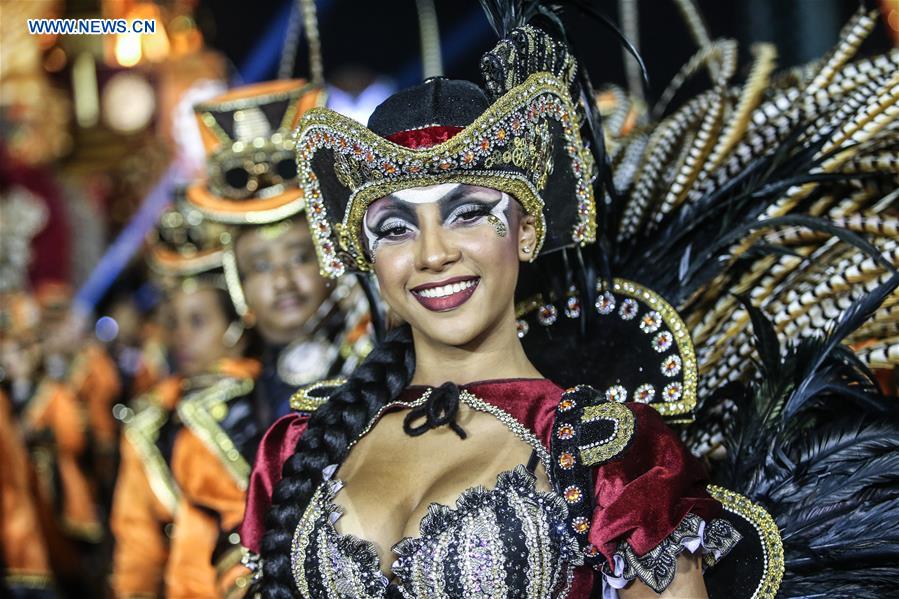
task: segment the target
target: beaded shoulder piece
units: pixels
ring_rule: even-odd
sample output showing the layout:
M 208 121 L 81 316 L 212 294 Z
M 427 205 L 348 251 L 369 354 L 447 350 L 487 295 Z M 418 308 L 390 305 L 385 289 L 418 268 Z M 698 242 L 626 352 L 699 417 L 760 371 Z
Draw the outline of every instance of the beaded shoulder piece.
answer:
M 552 460 L 552 477 L 557 489 L 568 505 L 568 522 L 582 547 L 588 546 L 587 536 L 593 510 L 592 498 L 593 494 L 592 468 L 615 460 L 627 449 L 636 432 L 636 419 L 634 413 L 626 405 L 605 399 L 601 393 L 589 386 L 578 386 L 565 390 L 557 407 L 551 442 Z
M 557 407 L 551 442 L 553 484 L 568 506 L 567 523 L 581 547 L 587 565 L 599 571 L 606 563 L 605 558 L 588 540 L 593 511 L 593 468 L 621 458 L 635 437 L 638 427 L 634 412 L 625 404 L 610 400 L 592 387 L 582 385 L 565 390 Z M 704 566 L 711 566 L 704 575 L 710 597 L 734 599 L 771 599 L 776 595 L 784 570 L 783 549 L 778 527 L 770 515 L 760 506 L 741 495 L 720 487 L 709 485 L 708 492 L 722 504 L 725 520 L 713 520 L 704 526 L 703 545 L 710 552 L 703 556 Z M 657 550 L 648 562 L 660 568 L 682 551 L 678 547 L 679 528 Z M 725 554 L 727 559 L 718 561 Z
M 290 398 L 290 406 L 292 410 L 303 413 L 309 413 L 314 412 L 329 399 L 332 393 L 347 381 L 343 378 L 334 378 L 320 381 L 300 387 Z

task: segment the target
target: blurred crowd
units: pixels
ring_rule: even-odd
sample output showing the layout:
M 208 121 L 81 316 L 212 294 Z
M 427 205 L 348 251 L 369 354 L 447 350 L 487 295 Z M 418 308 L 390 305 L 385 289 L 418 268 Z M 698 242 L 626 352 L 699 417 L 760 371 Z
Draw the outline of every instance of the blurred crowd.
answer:
M 24 186 L 4 180 L 3 221 L 19 248 L 5 254 L 0 321 L 0 414 L 2 418 L 2 556 L 7 590 L 28 596 L 159 596 L 164 586 L 168 597 L 228 596 L 245 587 L 247 570 L 240 565 L 240 539 L 235 530 L 242 519 L 250 465 L 262 434 L 278 417 L 299 408 L 296 388 L 350 371 L 370 349 L 370 325 L 364 291 L 350 280 L 334 284 L 321 277 L 295 178 L 294 159 L 281 148 L 280 141 L 306 107 L 318 103 L 320 88 L 297 79 L 240 87 L 196 106 L 197 117 L 209 154 L 210 176 L 176 188 L 142 247 L 140 272 L 132 289 L 122 285 L 104 302 L 101 316 L 86 311 L 70 285 L 48 277 L 28 278 L 35 265 L 33 242 L 50 220 L 41 197 Z M 252 140 L 247 154 L 238 145 Z
M 349 371 L 370 348 L 370 327 L 364 290 L 350 280 L 336 285 L 321 277 L 296 182 L 296 166 L 285 141 L 303 110 L 324 102 L 321 84 L 288 79 L 227 90 L 226 59 L 206 47 L 193 17 L 198 2 L 98 2 L 99 14 L 73 14 L 66 2 L 3 2 L 0 125 L 0 510 L 0 595 L 8 597 L 212 597 L 240 595 L 247 582 L 236 528 L 242 518 L 250 467 L 261 435 L 274 420 L 297 407 L 296 388 Z M 158 33 L 139 37 L 27 35 L 26 19 L 62 17 L 156 18 Z M 345 98 L 358 111 L 358 93 Z

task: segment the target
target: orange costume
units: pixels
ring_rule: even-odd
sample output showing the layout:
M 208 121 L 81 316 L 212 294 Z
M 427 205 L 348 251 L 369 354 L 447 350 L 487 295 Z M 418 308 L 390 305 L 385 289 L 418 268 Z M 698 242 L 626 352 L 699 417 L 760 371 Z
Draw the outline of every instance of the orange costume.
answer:
M 19 593 L 45 591 L 49 593 L 52 588 L 52 577 L 49 565 L 46 545 L 39 533 L 40 528 L 28 477 L 28 456 L 12 416 L 11 406 L 6 395 L 0 390 L 0 491 L 0 565 L 3 569 L 3 583 L 8 589 Z
M 255 450 L 266 424 L 255 417 L 257 399 L 254 393 L 254 380 L 261 370 L 257 361 L 243 360 L 231 362 L 215 384 L 181 402 L 178 413 L 184 425 L 175 443 L 172 461 L 173 473 L 181 492 L 166 579 L 167 598 L 227 597 L 245 586 L 247 572 L 240 564 L 239 538 L 234 531 L 242 520 L 245 506 L 245 491 Z
M 181 506 L 182 492 L 173 475 L 173 446 L 182 428 L 175 411 L 178 404 L 231 377 L 252 379 L 258 372 L 258 365 L 254 360 L 228 358 L 221 361 L 211 373 L 186 379 L 171 377 L 162 381 L 149 393 L 138 399 L 139 411 L 126 425 L 121 443 L 121 461 L 111 517 L 111 526 L 116 542 L 115 547 L 112 586 L 116 597 L 122 598 L 170 596 L 164 590 L 164 574 L 169 558 L 176 514 Z
M 100 472 L 104 463 L 109 463 L 109 456 L 114 456 L 118 435 L 118 423 L 113 414 L 113 406 L 120 394 L 121 384 L 117 368 L 113 360 L 99 343 L 91 342 L 85 345 L 75 357 L 69 371 L 69 383 L 76 393 L 85 412 L 96 457 L 104 461 L 98 462 Z
M 67 385 L 45 377 L 23 411 L 22 423 L 31 452 L 34 468 L 37 475 L 39 496 L 46 509 L 53 513 L 63 533 L 71 537 L 94 542 L 98 541 L 102 534 L 102 527 L 98 517 L 93 490 L 89 480 L 81 465 L 88 447 L 86 425 L 83 412 L 75 395 Z
M 179 495 L 170 470 L 171 446 L 177 424 L 171 416 L 183 392 L 182 380 L 178 377 L 170 377 L 160 382 L 148 393 L 137 400 L 145 406 L 126 424 L 121 442 L 119 474 L 114 494 L 111 518 L 111 527 L 115 540 L 112 586 L 116 597 L 163 597 L 163 575 L 169 552 L 169 538 Z

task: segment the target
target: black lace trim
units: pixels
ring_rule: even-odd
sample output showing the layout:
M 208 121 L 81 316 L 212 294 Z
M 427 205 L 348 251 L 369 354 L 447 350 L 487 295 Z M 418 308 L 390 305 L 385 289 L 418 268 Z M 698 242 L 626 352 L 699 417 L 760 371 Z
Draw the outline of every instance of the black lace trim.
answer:
M 624 579 L 629 582 L 638 578 L 657 593 L 663 592 L 672 582 L 676 573 L 677 558 L 686 548 L 684 540 L 699 537 L 704 520 L 698 516 L 689 513 L 671 534 L 650 552 L 642 556 L 637 555 L 626 541 L 619 544 L 613 558 L 617 563 L 619 557 L 624 565 L 623 571 L 616 575 L 606 562 L 602 565 L 602 573 L 609 578 Z M 743 536 L 726 520 L 719 518 L 709 522 L 702 531 L 701 544 L 703 563 L 704 567 L 712 566 L 732 549 Z

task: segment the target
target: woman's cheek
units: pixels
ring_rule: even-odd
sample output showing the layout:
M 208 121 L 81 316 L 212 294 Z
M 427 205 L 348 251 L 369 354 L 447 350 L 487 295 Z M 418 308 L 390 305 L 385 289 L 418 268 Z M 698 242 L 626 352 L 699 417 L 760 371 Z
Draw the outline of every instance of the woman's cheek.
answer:
M 485 222 L 466 229 L 461 229 L 458 237 L 460 246 L 473 258 L 478 262 L 489 256 L 493 261 L 497 258 L 507 258 L 513 255 L 517 261 L 517 250 L 510 235 L 502 236 L 498 235 L 493 225 Z
M 390 245 L 385 244 L 378 248 L 374 265 L 374 271 L 383 295 L 387 298 L 394 297 L 405 293 L 405 283 L 408 279 L 412 269 L 411 252 L 402 250 L 402 244 L 391 243 Z

